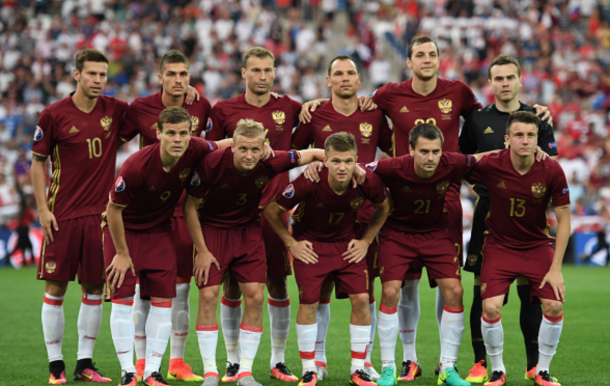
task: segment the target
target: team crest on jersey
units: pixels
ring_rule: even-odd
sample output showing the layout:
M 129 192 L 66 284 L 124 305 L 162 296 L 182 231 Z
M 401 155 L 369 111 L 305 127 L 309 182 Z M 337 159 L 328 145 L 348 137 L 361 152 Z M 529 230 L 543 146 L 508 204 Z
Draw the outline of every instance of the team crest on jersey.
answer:
M 295 193 L 295 189 L 293 184 L 289 184 L 285 189 L 282 194 L 285 197 L 289 199 L 293 197 Z
M 373 161 L 373 162 L 366 164 L 365 167 L 372 171 L 375 171 L 378 166 L 378 161 Z
M 445 194 L 447 191 L 450 184 L 449 181 L 444 181 L 437 184 L 436 189 L 438 194 L 441 195 Z
M 195 131 L 198 129 L 199 125 L 199 118 L 196 116 L 191 115 L 190 117 L 191 119 L 191 131 Z
M 34 141 L 39 141 L 43 138 L 44 134 L 42 129 L 40 126 L 36 126 L 35 132 L 34 135 Z
M 273 120 L 274 120 L 276 124 L 281 125 L 285 123 L 285 113 L 282 111 L 276 111 L 272 113 Z
M 537 198 L 541 198 L 545 195 L 546 191 L 546 186 L 540 183 L 532 185 L 532 192 L 534 197 Z
M 109 131 L 112 124 L 113 119 L 110 117 L 106 116 L 100 120 L 101 126 L 103 127 L 104 131 Z
M 357 210 L 360 206 L 364 200 L 362 197 L 357 197 L 350 202 L 350 206 L 352 210 Z
M 373 129 L 372 125 L 368 123 L 361 123 L 359 128 L 362 135 L 362 136 L 367 137 L 371 136 Z
M 452 110 L 452 101 L 448 99 L 443 99 L 438 102 L 439 109 L 440 107 L 441 112 L 446 114 L 451 112 Z
M 121 192 L 125 190 L 126 186 L 126 184 L 122 176 L 119 176 L 116 181 L 115 186 L 115 192 Z
M 207 132 L 211 131 L 211 130 L 213 127 L 213 122 L 211 118 L 209 117 L 207 121 L 206 127 L 205 130 Z
M 197 172 L 194 172 L 194 173 L 191 179 L 190 184 L 193 186 L 198 186 L 202 183 L 201 182 L 200 178 Z
M 268 182 L 269 178 L 268 176 L 261 176 L 255 180 L 255 185 L 257 189 L 260 189 L 265 186 L 266 183 Z
M 187 169 L 183 169 L 179 174 L 179 176 L 180 182 L 184 182 L 186 178 L 187 178 L 191 171 L 191 168 L 185 168 Z
M 45 265 L 46 272 L 50 274 L 54 273 L 56 269 L 56 263 L 54 262 L 47 262 Z

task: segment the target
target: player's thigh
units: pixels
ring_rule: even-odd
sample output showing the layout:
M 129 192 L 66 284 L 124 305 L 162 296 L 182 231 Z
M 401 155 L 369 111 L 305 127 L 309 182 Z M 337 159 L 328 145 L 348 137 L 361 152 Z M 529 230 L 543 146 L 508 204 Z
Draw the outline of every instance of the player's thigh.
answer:
M 177 274 L 178 282 L 185 282 L 190 283 L 193 272 L 194 246 L 184 218 L 182 217 L 173 217 L 172 220 L 173 242 L 175 247 L 176 253 Z
M 141 237 L 141 244 L 139 250 L 135 251 L 130 251 L 132 255 L 137 255 L 135 259 L 139 265 L 140 292 L 142 296 L 149 296 L 152 298 L 172 298 L 176 297 L 176 276 L 177 272 L 176 261 L 176 254 L 171 227 L 168 229 L 156 230 L 152 232 L 144 233 Z
M 241 296 L 237 282 L 228 284 L 233 289 L 230 295 L 226 295 L 227 282 L 226 275 L 229 265 L 234 257 L 234 249 L 232 244 L 233 238 L 232 234 L 233 230 L 227 229 L 220 229 L 206 226 L 202 226 L 202 233 L 209 251 L 216 259 L 220 267 L 219 269 L 214 265 L 210 266 L 208 276 L 208 282 L 204 285 L 199 286 L 200 288 L 205 287 L 219 286 L 224 280 L 225 284 L 225 297 L 234 300 L 239 299 Z
M 521 276 L 522 271 L 521 266 L 526 266 L 526 262 L 523 258 L 522 252 L 515 250 L 487 241 L 482 252 L 484 257 L 480 279 L 481 299 L 485 299 L 507 294 L 512 283 L 517 277 Z
M 234 245 L 235 257 L 229 265 L 229 271 L 234 278 L 240 283 L 240 288 L 242 283 L 266 283 L 266 264 L 265 247 L 262 235 L 262 229 L 259 225 L 247 228 L 236 230 L 232 230 L 230 235 L 231 241 Z
M 338 253 L 340 258 L 345 249 L 340 252 L 340 248 L 332 249 L 328 248 L 334 243 L 323 243 L 315 241 L 311 241 L 314 249 L 318 252 L 318 262 L 314 264 L 307 264 L 299 260 L 294 259 L 294 274 L 299 290 L 299 300 L 301 304 L 311 304 L 318 303 L 321 298 L 321 291 L 324 283 L 330 279 L 335 269 L 335 262 Z M 330 292 L 327 297 L 330 298 Z
M 367 307 L 368 307 L 369 278 L 369 274 L 366 262 L 363 260 L 357 263 L 350 263 L 343 261 L 342 267 L 335 272 L 335 291 L 338 298 L 354 295 L 363 294 L 363 297 L 366 297 Z M 342 255 L 338 255 L 339 260 Z
M 388 281 L 403 280 L 407 272 L 413 263 L 417 254 L 416 246 L 413 243 L 414 239 L 414 235 L 388 228 L 383 228 L 379 235 L 379 243 L 380 243 L 378 255 L 379 269 L 379 273 L 382 283 Z
M 265 217 L 264 214 L 261 214 L 261 224 L 264 243 L 267 265 L 267 276 L 272 278 L 277 277 L 285 277 L 292 274 L 292 267 L 290 255 L 284 244 Z M 288 225 L 288 214 L 287 212 L 281 215 L 283 220 Z
M 121 288 L 113 289 L 109 283 L 106 283 L 106 290 L 110 295 L 110 299 L 123 299 L 131 297 L 135 294 L 135 289 L 140 268 L 140 265 L 132 251 L 136 251 L 140 248 L 141 242 L 141 235 L 132 232 L 126 231 L 125 236 L 126 243 L 134 266 L 135 274 L 134 276 L 130 270 L 125 273 L 125 277 Z M 107 226 L 103 230 L 103 242 L 104 264 L 107 269 L 112 263 L 116 254 L 116 249 L 109 230 Z M 141 293 L 141 298 L 143 297 Z
M 449 232 L 443 230 L 418 235 L 417 241 L 418 243 L 419 259 L 427 269 L 428 275 L 432 286 L 433 280 L 437 281 L 440 279 L 456 279 L 458 283 L 461 278 L 460 258 L 456 254 L 457 251 L 450 237 Z M 452 286 L 447 286 L 447 288 L 451 288 L 451 293 L 455 290 Z
M 551 285 L 547 282 L 541 289 L 540 286 L 544 278 L 548 272 L 553 262 L 554 252 L 553 246 L 549 244 L 545 244 L 536 248 L 528 250 L 524 253 L 524 259 L 528 262 L 527 271 L 522 272 L 522 276 L 529 281 L 531 302 L 538 304 L 539 302 L 538 298 L 557 300 L 555 293 Z
M 43 280 L 65 281 L 66 282 L 74 280 L 81 260 L 85 252 L 83 249 L 83 241 L 84 231 L 82 218 L 77 218 L 58 222 L 58 231 L 52 230 L 54 241 L 49 243 L 44 241 L 41 248 L 41 253 L 38 266 L 38 279 Z M 96 233 L 101 233 L 99 222 Z M 101 234 L 99 239 L 101 243 Z M 103 274 L 103 265 L 102 270 L 101 274 Z
M 445 201 L 445 208 L 447 211 L 447 215 L 448 227 L 450 234 L 451 240 L 457 250 L 456 254 L 460 257 L 459 260 L 460 266 L 462 265 L 463 241 L 463 213 L 460 199 L 456 200 Z
M 104 284 L 105 278 L 105 270 L 103 246 L 103 233 L 100 226 L 102 220 L 100 215 L 87 216 L 82 218 L 82 227 L 83 233 L 81 258 L 78 271 L 79 282 L 86 283 L 97 284 L 98 288 Z

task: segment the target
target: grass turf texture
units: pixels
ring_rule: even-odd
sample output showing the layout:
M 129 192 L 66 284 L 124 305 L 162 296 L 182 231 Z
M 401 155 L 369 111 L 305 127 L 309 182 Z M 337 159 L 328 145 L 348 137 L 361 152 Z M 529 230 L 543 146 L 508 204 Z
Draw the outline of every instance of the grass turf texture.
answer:
M 567 290 L 564 328 L 557 354 L 551 366 L 551 373 L 564 385 L 610 385 L 610 379 L 604 374 L 610 362 L 608 347 L 610 341 L 610 310 L 608 306 L 610 291 L 610 270 L 602 268 L 580 268 L 565 265 L 563 272 Z M 22 270 L 0 269 L 0 385 L 46 385 L 49 375 L 46 349 L 44 345 L 40 317 L 45 283 L 35 280 L 35 268 L 27 268 Z M 348 301 L 333 299 L 331 303 L 332 318 L 327 341 L 327 353 L 330 377 L 320 383 L 327 386 L 348 384 L 350 363 L 349 328 L 350 305 Z M 439 341 L 437 323 L 434 315 L 435 291 L 428 288 L 425 276 L 420 283 L 421 317 L 418 328 L 417 345 L 418 357 L 423 369 L 423 376 L 409 385 L 437 385 L 433 372 L 439 357 Z M 518 321 L 519 299 L 513 286 L 509 304 L 504 308 L 502 321 L 505 333 L 504 359 L 507 370 L 507 382 L 514 386 L 534 384 L 523 379 L 525 367 L 525 352 Z M 68 384 L 78 384 L 71 379 L 75 364 L 78 340 L 76 323 L 80 304 L 80 289 L 76 283 L 71 283 L 63 303 L 66 323 L 63 348 Z M 111 304 L 105 302 L 102 325 L 95 349 L 94 360 L 103 375 L 111 377 L 115 386 L 120 382 L 120 369 L 111 338 L 109 322 Z M 264 331 L 253 372 L 256 379 L 266 385 L 280 385 L 279 381 L 269 379 L 270 342 L 268 315 L 264 305 Z M 465 377 L 473 359 L 468 322 L 469 308 L 472 296 L 472 275 L 465 272 L 463 283 L 465 290 L 466 328 L 459 356 L 458 367 L 461 373 Z M 294 323 L 298 308 L 298 292 L 293 278 L 288 278 L 292 304 L 292 323 L 286 354 L 286 364 L 300 378 L 301 369 Z M 202 367 L 195 330 L 198 294 L 193 284 L 191 294 L 191 323 L 185 358 L 200 375 Z M 224 368 L 225 352 L 221 332 L 217 352 L 217 361 L 220 372 Z M 376 368 L 380 372 L 380 356 L 377 336 L 372 360 Z M 162 374 L 166 376 L 169 357 L 169 345 L 162 364 Z M 398 339 L 396 356 L 397 362 L 402 360 L 402 345 Z M 376 282 L 376 296 L 379 306 L 381 284 Z M 172 385 L 193 383 L 173 381 Z

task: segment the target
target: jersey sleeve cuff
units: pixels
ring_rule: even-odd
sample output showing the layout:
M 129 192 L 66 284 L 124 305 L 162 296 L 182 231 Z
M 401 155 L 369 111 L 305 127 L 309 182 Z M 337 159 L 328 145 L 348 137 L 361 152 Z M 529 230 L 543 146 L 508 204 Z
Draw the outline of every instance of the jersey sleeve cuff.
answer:
M 32 151 L 31 152 L 31 153 L 38 156 L 47 158 L 48 157 L 50 156 L 48 155 L 47 155 L 39 153 Z
M 126 208 L 127 206 L 128 205 L 124 205 L 116 203 L 111 200 L 110 199 L 110 204 L 119 208 Z

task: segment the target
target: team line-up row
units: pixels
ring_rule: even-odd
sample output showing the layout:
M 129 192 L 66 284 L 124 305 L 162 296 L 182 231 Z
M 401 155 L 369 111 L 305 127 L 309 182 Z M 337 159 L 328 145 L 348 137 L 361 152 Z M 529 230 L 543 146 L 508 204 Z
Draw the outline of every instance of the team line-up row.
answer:
M 256 386 L 251 370 L 262 333 L 263 288 L 267 285 L 272 348 L 271 376 L 282 381 L 300 381 L 285 365 L 284 354 L 290 323 L 290 303 L 285 282 L 294 267 L 300 302 L 296 328 L 303 369 L 300 385 L 313 385 L 328 375 L 324 348 L 330 316 L 329 303 L 333 287 L 338 298 L 350 298 L 351 384 L 390 386 L 422 375 L 415 351 L 415 334 L 419 312 L 417 285 L 425 265 L 432 286 L 437 286 L 437 314 L 441 343 L 439 382 L 450 385 L 481 383 L 500 386 L 506 379 L 502 356 L 501 308 L 510 283 L 519 277 L 519 298 L 530 305 L 526 312 L 532 327 L 525 330 L 527 361 L 526 376 L 540 385 L 558 385 L 548 370 L 560 337 L 564 291 L 561 264 L 570 230 L 569 193 L 562 169 L 549 155 L 557 155 L 551 127 L 534 116 L 534 108 L 519 102 L 520 68 L 515 59 L 500 55 L 488 68 L 496 103 L 483 108 L 464 83 L 436 78 L 439 61 L 437 45 L 427 37 L 412 41 L 407 62 L 414 76 L 404 83 L 384 85 L 370 97 L 358 99 L 359 75 L 355 61 L 343 55 L 330 61 L 327 80 L 332 96 L 330 101 L 315 101 L 305 105 L 270 93 L 274 77 L 274 54 L 258 46 L 245 52 L 242 72 L 247 91 L 213 106 L 199 96 L 190 105 L 186 101 L 190 75 L 187 57 L 173 49 L 161 59 L 159 77 L 161 92 L 127 103 L 103 95 L 109 61 L 101 52 L 88 49 L 77 54 L 74 75 L 78 87 L 71 96 L 44 109 L 34 136 L 32 177 L 45 240 L 37 278 L 46 281 L 42 323 L 50 364 L 50 384 L 66 384 L 61 344 L 64 330 L 63 299 L 68 283 L 78 274 L 84 294 L 78 321 L 79 347 L 74 379 L 110 383 L 92 364 L 93 347 L 100 327 L 104 282 L 111 305 L 111 333 L 122 371 L 121 384 L 167 385 L 159 369 L 171 335 L 169 379 L 203 380 L 203 385 L 214 386 L 220 381 L 215 359 L 218 331 L 216 308 L 224 277 L 220 316 L 227 354 L 227 369 L 221 381 Z M 466 268 L 475 273 L 475 297 L 472 310 L 483 316 L 471 326 L 476 363 L 464 381 L 454 368 L 464 328 L 461 276 L 461 210 L 458 187 L 462 177 L 475 184 L 479 196 Z M 203 378 L 183 361 L 189 318 L 188 297 L 192 275 L 199 289 L 197 336 L 204 367 Z M 141 149 L 125 162 L 113 184 L 117 146 L 140 134 Z M 369 360 L 377 325 L 382 361 L 381 374 L 377 373 Z M 545 212 L 552 199 L 559 224 L 554 249 Z M 394 355 L 399 328 L 404 347 L 404 360 L 398 377 Z M 374 277 L 382 279 L 382 297 L 378 315 L 373 294 Z M 314 162 L 301 177 L 289 183 L 287 170 Z M 46 194 L 46 160 L 50 155 L 53 167 L 50 186 Z M 285 213 L 294 208 L 292 234 L 286 226 Z M 375 162 L 377 147 L 394 157 Z M 458 137 L 460 115 L 467 119 Z M 486 352 L 493 367 L 488 375 Z

